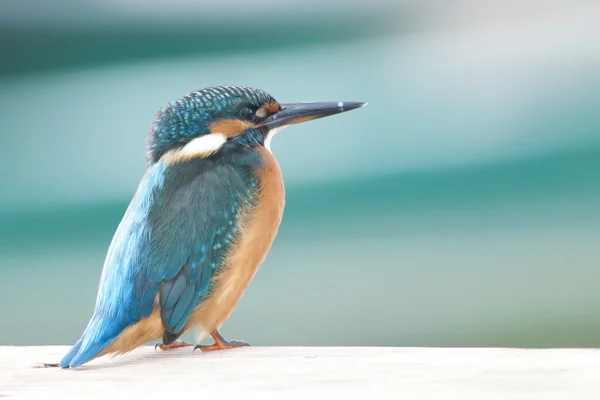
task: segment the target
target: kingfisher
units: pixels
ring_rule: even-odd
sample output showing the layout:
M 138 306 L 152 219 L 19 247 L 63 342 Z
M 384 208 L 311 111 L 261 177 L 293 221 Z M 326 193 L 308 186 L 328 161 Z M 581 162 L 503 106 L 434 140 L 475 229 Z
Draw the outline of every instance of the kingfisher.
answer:
M 75 368 L 101 356 L 125 354 L 151 341 L 163 341 L 157 346 L 164 350 L 187 346 L 204 351 L 224 350 L 250 345 L 244 341 L 225 340 L 218 331 L 228 318 L 271 248 L 283 216 L 285 193 L 281 170 L 269 147 L 273 136 L 287 126 L 356 109 L 367 104 L 362 102 L 310 102 L 281 104 L 263 90 L 242 86 L 214 86 L 195 91 L 171 102 L 159 110 L 148 134 L 145 172 L 108 248 L 100 280 L 94 312 L 80 338 L 59 363 L 60 368 Z M 191 329 L 196 330 L 198 343 L 210 335 L 215 341 L 210 345 L 195 345 L 177 339 Z

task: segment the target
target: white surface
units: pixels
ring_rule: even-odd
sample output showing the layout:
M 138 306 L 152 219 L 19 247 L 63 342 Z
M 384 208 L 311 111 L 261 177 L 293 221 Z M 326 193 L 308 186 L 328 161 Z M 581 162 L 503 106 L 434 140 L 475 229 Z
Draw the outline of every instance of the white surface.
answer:
M 156 353 L 152 347 L 141 348 L 130 354 L 112 359 L 100 359 L 78 369 L 36 368 L 45 363 L 57 363 L 69 347 L 44 347 L 0 347 L 0 398 L 52 398 L 55 394 L 65 398 L 120 398 L 126 396 L 137 398 L 177 398 L 189 391 L 199 397 L 216 394 L 220 398 L 237 398 L 261 394 L 261 398 L 303 398 L 314 393 L 344 395 L 351 398 L 446 399 L 545 399 L 600 399 L 600 350 L 449 349 L 436 348 L 328 347 L 256 347 L 209 353 L 192 353 L 191 348 Z

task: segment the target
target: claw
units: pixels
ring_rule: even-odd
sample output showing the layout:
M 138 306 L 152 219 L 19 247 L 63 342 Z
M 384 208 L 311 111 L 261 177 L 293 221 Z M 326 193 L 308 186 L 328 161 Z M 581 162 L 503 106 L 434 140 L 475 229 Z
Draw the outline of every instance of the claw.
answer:
M 159 348 L 164 351 L 166 350 L 170 350 L 178 348 L 185 347 L 193 346 L 193 345 L 184 341 L 177 341 L 167 345 L 165 345 L 161 343 L 156 344 L 155 347 L 155 351 Z
M 202 352 L 206 352 L 219 350 L 223 350 L 241 347 L 248 347 L 251 345 L 242 341 L 226 341 L 222 343 L 216 343 L 209 345 L 195 345 L 194 350 L 200 349 Z
M 196 345 L 193 350 L 199 349 L 204 352 L 229 349 L 243 347 L 249 347 L 250 345 L 249 343 L 242 341 L 235 341 L 237 340 L 228 341 L 223 338 L 216 329 L 211 335 L 215 341 L 215 343 L 210 345 Z

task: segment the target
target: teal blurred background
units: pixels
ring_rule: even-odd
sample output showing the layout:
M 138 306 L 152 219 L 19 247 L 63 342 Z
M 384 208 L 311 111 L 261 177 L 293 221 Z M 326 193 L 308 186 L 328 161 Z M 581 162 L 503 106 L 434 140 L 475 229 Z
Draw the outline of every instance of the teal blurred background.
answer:
M 325 1 L 226 0 L 214 1 L 69 0 L 39 1 L 3 0 L 0 11 L 0 345 L 74 344 L 92 313 L 105 252 L 144 170 L 145 136 L 159 107 L 193 90 L 219 84 L 258 86 L 282 102 L 321 100 L 364 100 L 370 105 L 358 111 L 289 128 L 275 138 L 272 148 L 280 162 L 287 185 L 286 214 L 273 248 L 222 333 L 258 345 L 517 346 L 536 347 L 600 346 L 600 23 L 600 3 L 592 1 Z

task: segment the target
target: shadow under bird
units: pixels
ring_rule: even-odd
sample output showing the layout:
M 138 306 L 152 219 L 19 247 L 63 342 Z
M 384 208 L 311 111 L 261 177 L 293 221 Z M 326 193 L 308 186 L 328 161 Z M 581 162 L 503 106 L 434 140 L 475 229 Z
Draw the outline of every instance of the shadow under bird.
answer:
M 162 339 L 162 350 L 193 345 L 177 340 L 184 332 L 194 328 L 199 332 L 199 341 L 211 334 L 215 344 L 195 347 L 205 351 L 228 349 L 248 345 L 242 341 L 226 341 L 217 331 L 229 316 L 269 251 L 279 227 L 284 209 L 284 186 L 280 169 L 270 150 L 271 139 L 280 130 L 289 125 L 337 114 L 364 106 L 363 102 L 325 102 L 281 104 L 263 90 L 237 86 L 208 87 L 191 93 L 160 109 L 148 137 L 146 171 L 109 247 L 100 281 L 94 313 L 81 337 L 59 363 L 62 368 L 77 367 L 103 355 L 127 353 L 150 341 Z

